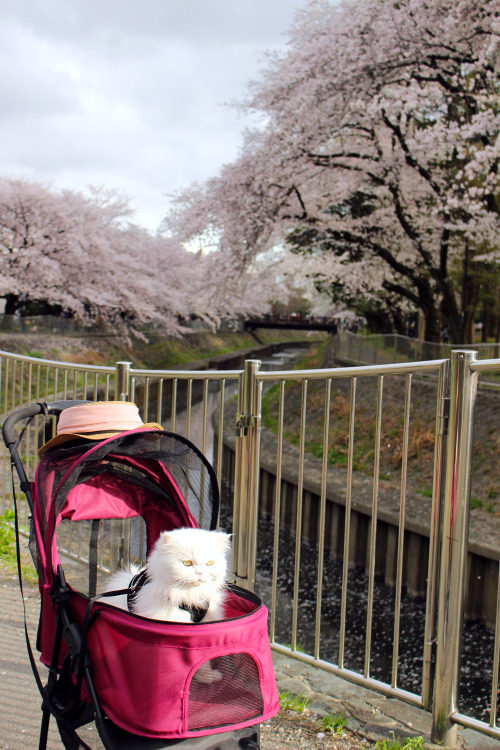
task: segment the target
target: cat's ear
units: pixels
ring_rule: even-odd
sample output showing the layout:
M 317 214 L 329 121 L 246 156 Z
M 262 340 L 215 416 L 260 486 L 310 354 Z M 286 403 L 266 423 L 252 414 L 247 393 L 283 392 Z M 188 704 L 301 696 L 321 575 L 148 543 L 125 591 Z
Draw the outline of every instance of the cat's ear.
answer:
M 161 544 L 164 546 L 168 546 L 171 541 L 172 538 L 170 532 L 165 531 L 160 534 L 160 536 Z

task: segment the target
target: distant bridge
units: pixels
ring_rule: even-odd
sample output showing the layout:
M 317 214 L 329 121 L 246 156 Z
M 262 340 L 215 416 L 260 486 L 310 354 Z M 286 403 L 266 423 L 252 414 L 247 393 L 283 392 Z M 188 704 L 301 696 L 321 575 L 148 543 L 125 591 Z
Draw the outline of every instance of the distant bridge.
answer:
M 244 325 L 245 329 L 251 332 L 261 328 L 285 329 L 298 330 L 311 330 L 326 331 L 333 335 L 337 332 L 338 326 L 336 321 L 322 318 L 301 318 L 297 316 L 287 315 L 289 316 L 271 316 L 260 318 L 252 318 L 244 321 Z

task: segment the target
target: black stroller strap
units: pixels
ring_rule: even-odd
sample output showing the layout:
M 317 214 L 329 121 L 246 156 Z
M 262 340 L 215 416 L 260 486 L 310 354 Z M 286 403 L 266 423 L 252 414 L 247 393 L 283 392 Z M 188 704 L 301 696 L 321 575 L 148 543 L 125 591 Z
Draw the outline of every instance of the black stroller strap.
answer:
M 201 622 L 208 610 L 208 604 L 202 607 L 193 605 L 189 605 L 182 603 L 179 606 L 179 608 L 190 613 L 192 622 L 197 623 Z
M 96 599 L 100 600 L 101 598 L 117 596 L 122 595 L 127 595 L 129 591 L 128 587 L 127 589 L 122 589 L 110 591 L 102 592 L 97 595 L 96 594 L 95 600 Z
M 19 583 L 22 601 L 24 618 L 24 628 L 26 640 L 29 659 L 36 682 L 41 695 L 45 702 L 48 698 L 37 668 L 30 642 L 27 624 L 27 618 L 22 577 L 21 558 L 21 554 L 19 536 L 19 529 L 18 514 L 17 499 L 15 491 L 14 474 L 14 465 L 11 463 L 12 477 L 12 483 L 14 510 L 15 540 L 16 547 L 17 569 Z
M 33 421 L 34 417 L 30 417 L 27 421 L 20 433 L 12 449 L 11 454 L 17 451 L 23 438 L 25 432 L 28 427 L 31 423 Z
M 126 591 L 127 593 L 127 607 L 130 612 L 135 612 L 135 600 L 138 592 L 149 580 L 148 574 L 146 569 L 143 569 L 133 576 Z
M 96 596 L 97 582 L 97 553 L 98 537 L 100 525 L 99 519 L 92 520 L 89 544 L 89 598 L 92 599 Z

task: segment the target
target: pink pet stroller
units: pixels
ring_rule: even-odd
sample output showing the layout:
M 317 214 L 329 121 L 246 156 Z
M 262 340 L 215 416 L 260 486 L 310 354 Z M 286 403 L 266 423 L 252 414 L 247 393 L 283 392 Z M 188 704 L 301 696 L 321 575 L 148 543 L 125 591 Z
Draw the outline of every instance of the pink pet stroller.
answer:
M 28 406 L 10 415 L 3 426 L 3 435 L 31 511 L 30 550 L 38 573 L 41 604 L 37 643 L 41 661 L 50 669 L 46 685 L 41 682 L 28 639 L 30 659 L 43 700 L 39 750 L 46 748 L 49 719 L 54 715 L 65 750 L 91 749 L 78 735 L 78 728 L 94 720 L 105 750 L 241 750 L 259 747 L 259 723 L 277 713 L 279 706 L 267 631 L 267 610 L 256 595 L 230 584 L 224 621 L 202 623 L 178 623 L 147 619 L 98 599 L 106 573 L 132 558 L 142 562 L 162 531 L 183 527 L 214 529 L 218 518 L 219 496 L 215 473 L 206 459 L 190 441 L 155 426 L 93 434 L 57 436 L 46 444 L 33 482 L 28 482 L 18 451 L 22 434 L 16 438 L 13 425 L 41 414 L 58 416 L 69 407 L 79 406 L 85 402 L 65 401 Z M 196 680 L 196 672 L 207 662 L 224 675 L 222 680 L 207 684 Z

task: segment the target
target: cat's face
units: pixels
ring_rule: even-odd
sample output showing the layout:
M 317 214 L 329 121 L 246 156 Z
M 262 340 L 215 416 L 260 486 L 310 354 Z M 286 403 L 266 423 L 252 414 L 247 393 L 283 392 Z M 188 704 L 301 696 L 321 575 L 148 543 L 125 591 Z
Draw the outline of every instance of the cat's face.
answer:
M 171 585 L 187 589 L 213 587 L 217 588 L 223 585 L 226 577 L 227 563 L 227 555 L 230 544 L 230 536 L 220 532 L 206 531 L 198 529 L 180 529 L 170 532 L 163 532 L 158 541 L 161 550 L 162 568 L 162 574 L 167 576 Z

